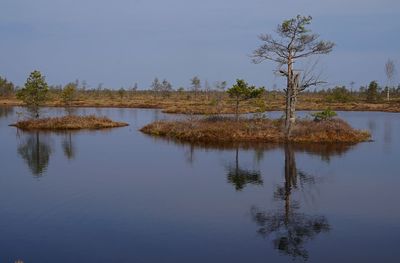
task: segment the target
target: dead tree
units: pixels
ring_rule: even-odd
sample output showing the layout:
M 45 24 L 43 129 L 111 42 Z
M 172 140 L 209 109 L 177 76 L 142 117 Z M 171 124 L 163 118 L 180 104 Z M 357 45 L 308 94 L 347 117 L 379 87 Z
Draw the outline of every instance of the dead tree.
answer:
M 252 57 L 253 63 L 258 64 L 266 60 L 274 61 L 278 63 L 278 73 L 286 78 L 287 82 L 287 86 L 285 90 L 286 103 L 285 112 L 285 132 L 288 139 L 295 121 L 295 110 L 298 94 L 310 86 L 314 86 L 323 83 L 315 76 L 299 72 L 301 70 L 294 70 L 294 65 L 296 61 L 314 55 L 323 54 L 327 54 L 333 50 L 334 43 L 327 41 L 318 40 L 319 35 L 311 33 L 306 27 L 311 23 L 312 16 L 298 16 L 289 20 L 285 20 L 282 24 L 278 25 L 277 32 L 278 37 L 273 37 L 269 34 L 260 35 L 259 37 L 263 44 L 253 52 Z

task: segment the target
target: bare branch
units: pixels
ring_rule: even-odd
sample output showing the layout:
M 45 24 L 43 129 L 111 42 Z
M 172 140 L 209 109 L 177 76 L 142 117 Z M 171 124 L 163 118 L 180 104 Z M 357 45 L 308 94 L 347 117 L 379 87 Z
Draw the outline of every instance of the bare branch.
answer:
M 321 70 L 317 75 L 315 72 L 319 62 L 319 60 L 316 60 L 310 64 L 306 65 L 301 80 L 299 84 L 299 92 L 303 91 L 307 88 L 311 86 L 316 86 L 327 83 L 326 81 L 321 80 L 322 72 Z

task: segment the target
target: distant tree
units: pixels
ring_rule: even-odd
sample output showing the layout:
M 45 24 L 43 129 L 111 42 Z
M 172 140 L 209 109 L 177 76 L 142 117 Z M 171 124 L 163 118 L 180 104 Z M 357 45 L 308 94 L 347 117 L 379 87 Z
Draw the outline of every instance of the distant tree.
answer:
M 88 89 L 87 81 L 85 80 L 83 80 L 81 84 L 82 86 L 82 90 L 86 90 L 87 87 Z
M 39 118 L 39 110 L 41 106 L 45 103 L 48 98 L 48 91 L 49 89 L 44 76 L 41 75 L 40 71 L 35 70 L 31 73 L 26 82 L 24 88 L 18 91 L 17 98 L 21 100 L 25 103 L 29 110 L 35 118 Z
M 285 123 L 286 137 L 289 137 L 294 123 L 296 119 L 295 114 L 295 110 L 298 94 L 302 91 L 311 86 L 315 86 L 322 83 L 317 76 L 305 71 L 301 74 L 299 70 L 295 71 L 293 67 L 295 62 L 301 59 L 314 55 L 323 54 L 327 54 L 331 52 L 334 46 L 333 42 L 318 40 L 318 35 L 312 33 L 307 27 L 312 21 L 312 16 L 301 16 L 299 15 L 294 18 L 285 21 L 277 27 L 278 38 L 274 38 L 268 34 L 264 34 L 259 37 L 263 44 L 253 52 L 253 62 L 258 64 L 266 60 L 277 62 L 279 67 L 278 72 L 287 79 L 287 86 L 285 90 L 286 103 L 285 114 Z
M 367 90 L 366 91 L 366 98 L 367 102 L 377 102 L 379 98 L 379 90 L 378 83 L 376 81 L 372 81 L 368 86 Z
M 235 111 L 236 119 L 238 122 L 239 116 L 239 105 L 241 101 L 249 100 L 250 99 L 259 97 L 264 91 L 265 90 L 263 87 L 259 88 L 257 88 L 254 86 L 249 86 L 244 80 L 240 79 L 238 79 L 236 83 L 232 87 L 227 90 L 227 92 L 231 98 L 234 98 L 235 102 Z
M 208 81 L 206 79 L 204 85 L 204 90 L 206 94 L 206 100 L 209 100 L 210 97 L 211 87 Z
M 215 84 L 215 86 L 216 90 L 220 92 L 224 92 L 227 86 L 227 82 L 225 81 L 217 81 Z
M 177 90 L 178 93 L 182 94 L 185 90 L 185 88 L 183 87 L 179 87 Z
M 218 113 L 221 113 L 222 109 L 222 102 L 223 96 L 225 92 L 225 90 L 227 86 L 227 82 L 225 81 L 217 81 L 215 84 L 215 95 L 216 93 L 215 101 L 215 105 Z
M 126 90 L 122 87 L 118 90 L 118 94 L 121 100 L 123 99 L 126 93 Z
M 161 82 L 160 90 L 162 94 L 164 97 L 169 95 L 173 90 L 172 85 L 170 82 L 165 79 L 164 79 L 162 83 Z
M 348 84 L 350 84 L 351 91 L 353 91 L 355 83 L 356 82 L 352 81 Z
M 134 94 L 137 92 L 138 88 L 138 83 L 135 82 L 133 86 L 131 86 L 128 90 L 128 94 L 130 99 L 133 98 Z
M 392 85 L 393 80 L 395 73 L 395 65 L 393 60 L 390 59 L 389 58 L 385 64 L 385 72 L 387 79 L 387 86 L 386 93 L 388 102 L 390 99 L 390 89 Z
M 9 96 L 13 93 L 15 88 L 13 83 L 8 81 L 5 77 L 4 80 L 1 76 L 0 79 L 0 97 L 5 97 Z
M 156 96 L 158 92 L 160 92 L 162 84 L 160 83 L 158 78 L 156 77 L 153 81 L 151 85 L 151 89 L 153 92 L 155 96 Z
M 191 86 L 193 92 L 194 90 L 195 94 L 198 94 L 200 92 L 201 88 L 201 80 L 196 76 L 191 79 Z
M 76 84 L 74 83 L 68 83 L 63 89 L 61 93 L 62 102 L 63 101 L 65 106 L 70 107 L 72 102 L 74 99 L 76 94 L 77 88 Z
M 338 86 L 329 91 L 328 95 L 326 97 L 326 101 L 329 102 L 337 102 L 346 103 L 352 101 L 353 99 L 352 95 L 348 89 L 344 86 Z

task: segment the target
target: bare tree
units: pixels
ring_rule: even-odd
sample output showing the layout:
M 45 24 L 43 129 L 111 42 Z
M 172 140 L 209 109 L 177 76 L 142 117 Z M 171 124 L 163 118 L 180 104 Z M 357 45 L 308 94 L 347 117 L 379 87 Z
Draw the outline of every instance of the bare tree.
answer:
M 393 60 L 390 59 L 389 58 L 385 64 L 385 72 L 387 79 L 387 99 L 389 102 L 390 98 L 390 89 L 392 85 L 393 80 L 395 73 L 395 65 Z
M 311 86 L 315 86 L 322 83 L 316 75 L 300 73 L 300 70 L 294 70 L 294 64 L 297 60 L 320 54 L 327 54 L 333 50 L 334 43 L 327 41 L 318 40 L 319 35 L 311 33 L 306 27 L 311 23 L 312 16 L 298 16 L 289 20 L 285 20 L 282 24 L 278 25 L 276 39 L 269 34 L 263 34 L 258 37 L 264 43 L 252 53 L 253 63 L 257 64 L 267 60 L 273 61 L 278 63 L 278 68 L 277 72 L 287 80 L 287 86 L 285 90 L 286 103 L 285 114 L 285 128 L 286 136 L 289 137 L 295 120 L 295 110 L 298 94 L 302 91 Z
M 201 79 L 200 81 L 199 77 L 196 76 L 194 77 L 189 81 L 191 81 L 191 85 L 193 92 L 194 90 L 195 95 L 196 95 L 200 92 L 201 88 Z
M 160 89 L 162 90 L 160 90 L 163 96 L 165 97 L 169 95 L 173 90 L 172 84 L 168 81 L 165 78 L 161 84 Z
M 216 102 L 217 113 L 220 114 L 222 110 L 222 102 L 223 96 L 225 92 L 225 90 L 227 86 L 227 82 L 225 81 L 218 81 L 214 84 L 216 97 L 215 96 Z
M 206 99 L 208 102 L 210 95 L 211 91 L 211 87 L 208 81 L 209 80 L 205 80 L 204 86 L 204 90 L 206 95 Z
M 161 90 L 162 85 L 157 77 L 153 80 L 153 81 L 151 85 L 151 89 L 154 95 L 155 98 L 157 95 Z

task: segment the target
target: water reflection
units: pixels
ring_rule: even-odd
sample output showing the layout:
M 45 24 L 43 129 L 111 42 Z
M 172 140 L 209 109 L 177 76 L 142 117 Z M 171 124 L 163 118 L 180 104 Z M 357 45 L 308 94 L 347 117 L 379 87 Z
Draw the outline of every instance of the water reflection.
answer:
M 76 109 L 78 108 L 72 107 L 65 107 L 64 110 L 67 115 L 77 115 L 78 110 Z
M 7 117 L 12 115 L 14 112 L 14 107 L 0 107 L 0 118 L 7 118 Z
M 18 146 L 17 151 L 20 156 L 25 162 L 28 166 L 33 176 L 38 177 L 43 176 L 46 172 L 49 165 L 50 157 L 54 150 L 51 143 L 50 139 L 54 136 L 60 141 L 60 145 L 66 159 L 71 160 L 75 159 L 77 153 L 77 149 L 74 140 L 74 132 L 51 133 L 43 132 L 23 132 L 17 129 L 17 136 L 20 137 L 20 142 Z
M 71 160 L 75 158 L 76 151 L 75 146 L 75 145 L 73 142 L 72 136 L 72 132 L 67 132 L 64 136 L 63 140 L 62 140 L 61 144 L 64 154 L 67 158 L 69 160 Z
M 273 192 L 274 207 L 265 209 L 259 206 L 251 206 L 250 213 L 252 219 L 256 223 L 258 228 L 257 233 L 264 238 L 271 239 L 274 248 L 284 255 L 305 261 L 310 257 L 306 244 L 322 233 L 330 232 L 331 228 L 327 218 L 323 215 L 306 212 L 302 209 L 305 200 L 316 200 L 313 196 L 313 187 L 316 187 L 319 180 L 314 176 L 298 168 L 296 161 L 296 154 L 305 153 L 308 155 L 318 156 L 324 161 L 329 162 L 333 156 L 342 156 L 354 146 L 347 144 L 287 144 L 283 145 L 275 144 L 189 144 L 191 155 L 195 154 L 195 149 L 234 150 L 235 156 L 234 161 L 225 167 L 227 179 L 228 183 L 232 184 L 237 191 L 242 191 L 249 185 L 263 185 L 263 180 L 261 171 L 256 169 L 246 169 L 241 166 L 240 161 L 240 156 L 241 150 L 253 150 L 256 163 L 260 163 L 265 157 L 266 152 L 279 149 L 283 149 L 284 155 L 284 181 L 282 185 L 278 185 Z M 300 193 L 307 196 L 303 199 L 298 198 Z M 183 144 L 176 141 L 172 143 Z
M 306 188 L 310 185 L 315 184 L 316 181 L 314 177 L 297 169 L 294 147 L 291 145 L 284 145 L 285 158 L 284 171 L 285 180 L 283 185 L 277 187 L 274 193 L 274 199 L 281 207 L 265 211 L 255 206 L 251 208 L 251 216 L 258 226 L 258 233 L 265 238 L 272 238 L 272 242 L 275 249 L 279 250 L 282 254 L 305 260 L 309 259 L 309 253 L 305 247 L 305 244 L 321 233 L 328 232 L 331 228 L 326 217 L 319 215 L 310 215 L 301 211 L 301 203 L 297 200 L 292 199 L 293 192 L 297 191 L 300 188 Z M 302 189 L 306 192 L 310 189 Z
M 369 130 L 373 133 L 377 132 L 376 131 L 377 125 L 375 120 L 371 119 L 368 120 L 368 125 L 367 125 Z
M 49 162 L 50 156 L 52 152 L 52 149 L 49 143 L 43 135 L 38 132 L 34 132 L 36 133 L 31 133 L 26 136 L 24 141 L 18 146 L 18 153 L 28 166 L 31 172 L 35 177 L 39 177 L 43 175 L 47 169 Z
M 184 155 L 185 155 L 186 162 L 190 164 L 191 166 L 194 163 L 195 159 L 195 146 L 193 145 L 189 145 L 189 146 L 185 151 Z
M 256 170 L 252 170 L 241 168 L 239 165 L 239 148 L 236 148 L 235 155 L 235 160 L 234 164 L 231 164 L 226 167 L 227 173 L 227 178 L 228 182 L 232 184 L 235 188 L 237 191 L 241 191 L 245 186 L 249 184 L 258 185 L 262 185 L 263 181 L 261 176 L 261 172 Z
M 383 139 L 384 145 L 383 144 L 385 153 L 389 153 L 391 152 L 392 144 L 392 122 L 386 119 L 384 123 Z

